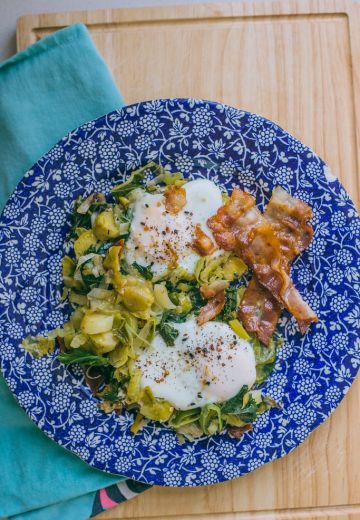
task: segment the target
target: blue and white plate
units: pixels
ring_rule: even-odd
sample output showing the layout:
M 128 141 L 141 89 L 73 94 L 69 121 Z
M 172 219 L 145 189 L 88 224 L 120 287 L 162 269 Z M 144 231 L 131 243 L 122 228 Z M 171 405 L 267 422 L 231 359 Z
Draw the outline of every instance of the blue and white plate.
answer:
M 219 104 L 198 100 L 177 99 L 150 101 L 123 108 L 82 126 L 66 136 L 28 171 L 5 207 L 0 222 L 0 346 L 1 368 L 11 389 L 30 417 L 46 434 L 96 468 L 136 479 L 143 482 L 169 486 L 194 486 L 214 483 L 238 477 L 288 453 L 301 443 L 335 409 L 354 380 L 360 364 L 360 291 L 359 276 L 360 220 L 348 195 L 320 158 L 308 148 L 275 124 L 257 115 Z M 151 160 L 158 162 L 174 171 L 180 170 L 186 177 L 211 179 L 229 191 L 236 185 L 254 194 L 261 209 L 266 204 L 274 187 L 279 185 L 313 206 L 315 235 L 310 247 L 293 264 L 292 275 L 296 285 L 320 318 L 305 337 L 300 336 L 294 319 L 284 312 L 279 329 L 285 338 L 285 345 L 279 351 L 275 370 L 262 389 L 283 405 L 281 409 L 273 409 L 258 418 L 252 431 L 239 440 L 230 439 L 225 433 L 180 445 L 174 432 L 156 423 L 151 423 L 134 437 L 129 430 L 132 420 L 130 413 L 107 415 L 100 411 L 78 368 L 68 369 L 56 360 L 56 353 L 37 360 L 22 350 L 20 344 L 25 335 L 42 333 L 62 324 L 68 315 L 70 309 L 60 301 L 61 287 L 60 263 L 74 198 L 96 190 L 109 193 L 113 184 L 123 181 L 131 171 Z

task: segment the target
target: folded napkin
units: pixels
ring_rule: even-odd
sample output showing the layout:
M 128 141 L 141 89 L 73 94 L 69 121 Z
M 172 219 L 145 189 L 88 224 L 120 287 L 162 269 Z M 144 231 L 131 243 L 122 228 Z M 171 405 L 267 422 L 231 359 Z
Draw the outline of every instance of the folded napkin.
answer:
M 0 198 L 0 208 L 2 208 L 8 197 L 25 172 L 45 153 L 67 133 L 87 121 L 99 117 L 112 110 L 121 107 L 124 103 L 107 67 L 93 43 L 85 25 L 77 24 L 54 33 L 22 51 L 0 65 L 0 148 L 1 152 L 0 175 L 2 188 Z
M 25 172 L 62 137 L 77 126 L 117 108 L 124 104 L 106 65 L 96 49 L 84 25 L 76 24 L 43 39 L 0 65 L 0 210 Z M 83 520 L 135 495 L 148 487 L 130 480 L 93 469 L 78 458 L 45 436 L 30 420 L 16 402 L 0 374 L 0 516 L 8 516 L 17 520 Z

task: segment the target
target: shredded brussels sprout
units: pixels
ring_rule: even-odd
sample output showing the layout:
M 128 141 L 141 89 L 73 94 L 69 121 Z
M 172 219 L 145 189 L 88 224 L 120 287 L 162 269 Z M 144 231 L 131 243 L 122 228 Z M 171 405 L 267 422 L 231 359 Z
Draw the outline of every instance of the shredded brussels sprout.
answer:
M 23 340 L 22 345 L 25 350 L 37 358 L 41 357 L 53 351 L 55 347 L 55 337 L 45 336 L 37 336 L 35 337 L 28 337 Z
M 127 264 L 124 253 L 130 230 L 135 201 L 146 191 L 160 193 L 169 185 L 180 186 L 186 182 L 181 173 L 172 173 L 152 162 L 133 172 L 127 181 L 114 187 L 111 200 L 98 193 L 76 200 L 69 237 L 72 241 L 72 252 L 62 258 L 62 272 L 65 298 L 72 308 L 71 316 L 63 326 L 44 336 L 28 337 L 22 343 L 24 349 L 37 358 L 49 354 L 56 349 L 56 339 L 61 351 L 57 353 L 57 359 L 66 365 L 79 364 L 84 368 L 85 378 L 99 402 L 99 407 L 106 413 L 119 412 L 124 409 L 133 410 L 136 415 L 131 431 L 135 434 L 150 420 L 163 422 L 177 431 L 179 437 L 191 440 L 206 435 L 214 435 L 225 428 L 244 427 L 254 422 L 257 416 L 277 403 L 262 395 L 260 390 L 242 388 L 239 393 L 224 403 L 213 403 L 187 410 L 177 410 L 170 402 L 155 397 L 150 388 L 141 384 L 142 374 L 139 368 L 134 368 L 134 362 L 142 350 L 151 348 L 155 334 L 160 335 L 170 349 L 179 335 L 176 325 L 199 313 L 206 303 L 206 291 L 225 291 L 225 303 L 221 312 L 215 319 L 227 323 L 240 338 L 252 342 L 256 361 L 257 384 L 261 384 L 270 374 L 274 367 L 279 340 L 272 340 L 267 348 L 247 333 L 235 313 L 246 287 L 241 279 L 248 269 L 243 261 L 232 253 L 200 257 L 193 274 L 179 266 L 155 277 L 151 265 Z M 150 174 L 154 177 L 146 184 L 144 179 Z

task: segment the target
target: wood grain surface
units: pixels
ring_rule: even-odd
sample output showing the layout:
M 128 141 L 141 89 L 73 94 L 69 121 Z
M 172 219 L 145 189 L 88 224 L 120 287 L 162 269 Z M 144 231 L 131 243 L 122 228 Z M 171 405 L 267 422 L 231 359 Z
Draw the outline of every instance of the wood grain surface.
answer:
M 300 0 L 284 2 L 218 4 L 110 10 L 36 15 L 19 18 L 17 37 L 19 50 L 61 27 L 80 21 L 86 23 L 98 48 L 107 62 L 124 97 L 129 103 L 158 97 L 193 97 L 217 100 L 261 114 L 275 121 L 316 151 L 339 177 L 359 207 L 360 195 L 359 159 L 360 151 L 360 4 L 349 0 Z M 358 378 L 344 400 L 332 416 L 312 434 L 302 445 L 289 455 L 237 480 L 209 487 L 181 489 L 153 488 L 137 498 L 99 516 L 104 519 L 178 520 L 313 519 L 360 520 L 360 381 Z

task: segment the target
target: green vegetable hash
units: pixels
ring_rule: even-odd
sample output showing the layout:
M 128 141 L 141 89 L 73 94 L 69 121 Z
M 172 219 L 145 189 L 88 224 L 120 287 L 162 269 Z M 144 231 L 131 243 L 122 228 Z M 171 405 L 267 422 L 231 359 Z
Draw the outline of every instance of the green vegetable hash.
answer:
M 258 387 L 271 373 L 275 365 L 276 348 L 282 341 L 273 338 L 267 348 L 254 337 L 250 337 L 236 316 L 236 311 L 245 288 L 247 266 L 232 253 L 225 253 L 215 257 L 203 256 L 197 261 L 195 272 L 190 274 L 177 266 L 163 274 L 154 276 L 150 265 L 145 267 L 136 263 L 130 265 L 125 261 L 124 249 L 130 230 L 134 204 L 144 192 L 161 194 L 169 186 L 182 186 L 186 182 L 180 173 L 171 174 L 158 165 L 151 163 L 133 172 L 128 181 L 114 187 L 111 196 L 106 199 L 103 194 L 97 193 L 76 200 L 69 235 L 72 245 L 72 254 L 62 258 L 63 297 L 74 308 L 69 321 L 45 336 L 27 337 L 21 345 L 34 356 L 39 357 L 56 350 L 58 360 L 67 365 L 78 364 L 83 367 L 86 380 L 103 411 L 120 413 L 124 409 L 134 411 L 134 420 L 131 430 L 135 435 L 149 420 L 158 421 L 176 430 L 180 438 L 192 440 L 204 435 L 213 435 L 227 428 L 230 435 L 240 437 L 263 412 L 276 405 L 272 399 L 262 395 Z M 179 334 L 175 326 L 198 314 L 207 302 L 200 292 L 201 285 L 226 282 L 225 305 L 215 320 L 228 323 L 236 335 L 251 342 L 256 359 L 256 384 L 251 389 L 245 386 L 232 398 L 222 403 L 210 404 L 184 411 L 178 410 L 169 402 L 155 397 L 150 387 L 141 387 L 141 370 L 134 364 L 140 349 L 149 349 L 155 335 L 159 333 L 170 350 Z M 151 172 L 153 179 L 145 184 L 144 177 Z

